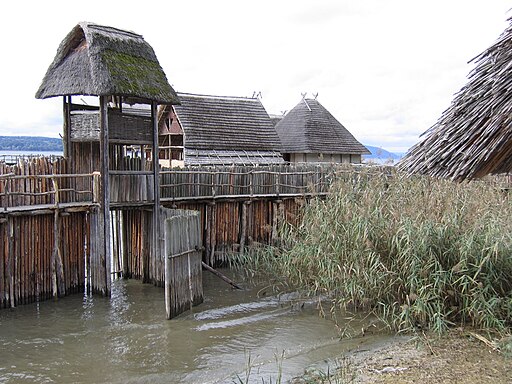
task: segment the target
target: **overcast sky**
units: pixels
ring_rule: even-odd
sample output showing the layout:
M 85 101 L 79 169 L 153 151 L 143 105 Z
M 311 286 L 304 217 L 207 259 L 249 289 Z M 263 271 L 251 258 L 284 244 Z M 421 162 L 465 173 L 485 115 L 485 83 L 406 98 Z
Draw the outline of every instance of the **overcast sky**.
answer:
M 2 39 L 2 58 L 0 62 L 0 135 L 32 135 L 57 137 L 62 131 L 62 98 L 36 100 L 34 96 L 63 38 L 79 21 L 88 21 L 133 31 L 142 35 L 154 49 L 170 83 L 176 91 L 225 96 L 252 96 L 254 91 L 262 93 L 262 102 L 269 114 L 279 114 L 293 108 L 305 92 L 310 97 L 318 93 L 318 100 L 363 144 L 379 146 L 397 152 L 404 151 L 419 140 L 419 135 L 434 124 L 467 80 L 467 75 L 474 66 L 467 62 L 493 44 L 506 27 L 512 2 L 503 0 L 432 0 L 426 1 L 404 0 L 330 0 L 186 1 L 22 1 L 3 2 L 0 20 L 0 35 Z

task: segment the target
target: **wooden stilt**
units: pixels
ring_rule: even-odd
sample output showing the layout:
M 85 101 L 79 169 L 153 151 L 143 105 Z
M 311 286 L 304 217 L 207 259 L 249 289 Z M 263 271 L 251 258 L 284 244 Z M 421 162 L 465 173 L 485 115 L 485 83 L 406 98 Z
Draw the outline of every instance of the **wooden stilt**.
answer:
M 241 231 L 239 251 L 240 253 L 244 253 L 245 251 L 245 247 L 247 232 L 247 208 L 250 203 L 250 201 L 245 201 L 242 203 L 241 222 Z
M 108 112 L 108 101 L 106 96 L 100 96 L 100 153 L 101 159 L 100 170 L 101 174 L 100 193 L 100 213 L 101 217 L 99 225 L 99 233 L 102 243 L 100 247 L 100 268 L 101 280 L 99 290 L 103 295 L 109 296 L 111 284 L 111 262 L 110 239 L 110 184 L 109 179 L 110 175 L 109 170 L 109 145 Z
M 15 256 L 14 253 L 15 249 L 14 242 L 14 227 L 13 218 L 9 216 L 8 221 L 8 232 L 9 238 L 7 262 L 6 275 L 7 275 L 9 290 L 9 299 L 10 307 L 13 308 L 15 307 L 14 276 L 14 263 L 13 261 Z

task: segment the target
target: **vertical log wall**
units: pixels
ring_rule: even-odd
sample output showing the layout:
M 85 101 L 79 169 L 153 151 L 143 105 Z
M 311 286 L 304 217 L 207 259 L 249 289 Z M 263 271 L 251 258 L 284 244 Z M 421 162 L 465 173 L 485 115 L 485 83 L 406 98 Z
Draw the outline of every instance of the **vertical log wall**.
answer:
M 68 213 L 57 213 L 58 219 L 52 214 L 47 214 L 24 216 L 11 216 L 0 223 L 0 277 L 0 308 L 6 308 L 49 299 L 56 296 L 63 296 L 74 293 L 83 292 L 85 288 L 85 260 L 89 258 L 89 251 L 87 247 L 89 236 L 88 224 L 89 216 L 86 212 Z M 59 263 L 55 258 L 54 253 L 59 253 Z M 57 225 L 57 233 L 53 230 Z
M 90 262 L 90 246 L 91 240 L 90 224 L 93 220 L 92 175 L 67 175 L 67 162 L 63 159 L 32 158 L 12 165 L 0 164 L 0 308 L 6 308 L 81 292 L 86 289 L 86 267 Z

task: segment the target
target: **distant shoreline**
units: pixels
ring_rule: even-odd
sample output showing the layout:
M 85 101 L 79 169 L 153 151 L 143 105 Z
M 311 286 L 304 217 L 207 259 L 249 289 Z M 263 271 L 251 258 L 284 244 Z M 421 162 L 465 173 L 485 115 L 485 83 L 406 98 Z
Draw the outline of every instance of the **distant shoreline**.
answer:
M 0 149 L 0 157 L 5 156 L 35 156 L 39 155 L 46 156 L 62 156 L 64 152 L 60 151 L 47 151 L 25 150 L 4 150 Z

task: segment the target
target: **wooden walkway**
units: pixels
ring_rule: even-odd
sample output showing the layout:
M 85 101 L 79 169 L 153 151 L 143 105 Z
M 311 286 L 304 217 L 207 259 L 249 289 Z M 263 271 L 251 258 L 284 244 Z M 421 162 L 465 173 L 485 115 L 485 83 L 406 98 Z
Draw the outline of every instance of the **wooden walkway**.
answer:
M 162 243 L 165 225 L 154 221 L 154 173 L 147 171 L 133 160 L 123 170 L 111 171 L 109 179 L 110 212 L 111 260 L 107 261 L 101 252 L 99 242 L 105 232 L 98 217 L 100 206 L 99 186 L 102 181 L 99 173 L 67 174 L 68 165 L 64 159 L 35 158 L 12 165 L 0 164 L 0 309 L 84 291 L 108 294 L 111 278 L 134 278 L 163 287 L 166 281 L 164 262 L 168 257 L 163 252 L 171 252 L 175 264 L 190 250 L 174 248 L 160 244 L 156 253 L 152 247 L 156 238 Z M 242 252 L 249 246 L 272 243 L 278 236 L 278 229 L 281 221 L 297 222 L 300 218 L 301 207 L 311 198 L 325 196 L 331 183 L 338 178 L 354 177 L 354 170 L 345 166 L 317 165 L 293 166 L 197 168 L 163 170 L 159 171 L 161 220 L 168 218 L 165 208 L 196 211 L 200 239 L 193 241 L 201 245 L 199 254 L 207 265 L 214 266 L 227 262 L 233 253 Z M 191 304 L 181 302 L 170 312 L 174 315 Z M 185 268 L 175 268 L 187 280 Z M 157 223 L 159 227 L 155 239 L 154 228 Z M 174 285 L 180 287 L 180 277 Z M 177 229 L 171 231 L 175 239 Z M 196 297 L 189 302 L 198 302 Z

